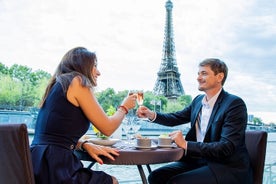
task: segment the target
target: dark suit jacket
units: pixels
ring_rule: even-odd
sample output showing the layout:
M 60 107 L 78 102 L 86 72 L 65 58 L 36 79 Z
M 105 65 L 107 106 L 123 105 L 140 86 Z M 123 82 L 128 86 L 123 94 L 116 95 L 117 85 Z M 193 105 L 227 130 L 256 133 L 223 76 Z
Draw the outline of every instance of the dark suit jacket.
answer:
M 166 114 L 158 113 L 155 122 L 167 126 L 174 126 L 191 122 L 191 128 L 185 137 L 188 142 L 187 155 L 183 157 L 183 160 L 190 159 L 202 159 L 206 160 L 209 166 L 217 178 L 218 183 L 252 183 L 251 171 L 248 153 L 245 144 L 245 131 L 247 123 L 247 111 L 246 106 L 243 100 L 222 90 L 214 106 L 207 128 L 203 144 L 200 142 L 196 142 L 196 130 L 195 125 L 198 114 L 202 106 L 202 100 L 204 95 L 197 96 L 188 107 L 178 112 Z

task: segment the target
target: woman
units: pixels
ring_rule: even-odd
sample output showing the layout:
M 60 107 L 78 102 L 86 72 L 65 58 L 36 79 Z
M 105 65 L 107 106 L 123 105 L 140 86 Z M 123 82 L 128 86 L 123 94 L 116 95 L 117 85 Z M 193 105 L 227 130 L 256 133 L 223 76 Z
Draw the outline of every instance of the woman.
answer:
M 101 75 L 97 67 L 97 59 L 95 54 L 82 47 L 79 47 L 69 50 L 62 59 L 48 85 L 45 92 L 41 105 L 36 124 L 35 135 L 31 147 L 32 160 L 35 176 L 36 183 L 43 183 L 47 184 L 56 183 L 67 183 L 104 184 L 118 183 L 116 178 L 101 171 L 94 171 L 84 168 L 80 160 L 74 154 L 74 149 L 86 150 L 95 160 L 101 164 L 104 162 L 97 156 L 104 155 L 114 160 L 114 156 L 119 156 L 118 150 L 111 148 L 99 146 L 83 140 L 79 138 L 85 134 L 90 126 L 90 122 L 101 132 L 109 137 L 119 126 L 128 110 L 135 107 L 136 96 L 132 95 L 125 98 L 121 105 L 113 116 L 107 116 L 97 101 L 93 92 L 92 88 L 97 85 L 97 77 Z

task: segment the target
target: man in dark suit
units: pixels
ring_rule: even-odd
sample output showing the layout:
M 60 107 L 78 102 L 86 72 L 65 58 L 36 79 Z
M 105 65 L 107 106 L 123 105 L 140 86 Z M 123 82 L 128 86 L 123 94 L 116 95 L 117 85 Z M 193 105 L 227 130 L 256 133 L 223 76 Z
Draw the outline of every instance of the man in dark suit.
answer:
M 170 133 L 171 138 L 177 145 L 185 150 L 182 158 L 180 161 L 163 166 L 151 172 L 148 178 L 150 184 L 170 184 L 174 183 L 181 184 L 247 184 L 252 183 L 252 170 L 250 165 L 249 158 L 245 143 L 245 133 L 247 122 L 247 109 L 243 100 L 236 96 L 228 93 L 222 88 L 227 77 L 228 69 L 225 63 L 219 59 L 211 58 L 203 61 L 199 64 L 199 68 L 197 80 L 199 84 L 198 89 L 206 94 L 197 96 L 188 107 L 180 111 L 172 113 L 156 113 L 143 106 L 138 109 L 137 114 L 140 117 L 149 118 L 152 122 L 168 126 L 175 126 L 191 122 L 191 127 L 184 139 L 182 131 L 177 131 Z

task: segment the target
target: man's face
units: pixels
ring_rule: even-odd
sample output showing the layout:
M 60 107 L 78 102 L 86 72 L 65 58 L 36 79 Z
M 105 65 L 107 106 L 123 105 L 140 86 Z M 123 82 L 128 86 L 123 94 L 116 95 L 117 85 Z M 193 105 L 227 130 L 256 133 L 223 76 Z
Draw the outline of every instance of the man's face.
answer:
M 209 66 L 200 66 L 199 68 L 197 80 L 199 84 L 198 89 L 205 92 L 209 90 L 220 88 L 221 88 L 221 82 L 223 78 L 224 74 L 222 73 L 218 73 L 216 76 L 215 74 L 211 69 Z

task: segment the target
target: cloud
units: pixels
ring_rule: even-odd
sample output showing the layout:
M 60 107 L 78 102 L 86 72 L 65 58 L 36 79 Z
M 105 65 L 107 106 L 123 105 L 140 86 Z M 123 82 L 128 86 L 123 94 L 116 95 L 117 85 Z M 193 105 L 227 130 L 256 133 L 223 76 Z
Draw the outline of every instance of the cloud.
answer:
M 0 22 L 1 26 L 0 35 L 0 61 L 9 66 L 15 63 L 29 66 L 35 69 L 42 69 L 53 73 L 63 54 L 74 46 L 84 46 L 91 50 L 96 52 L 99 60 L 99 67 L 102 75 L 98 80 L 100 90 L 111 87 L 116 90 L 131 89 L 153 90 L 162 57 L 166 10 L 165 9 L 165 1 L 129 0 L 108 1 L 84 0 L 77 2 L 73 0 L 40 1 L 28 0 L 14 0 L 0 1 Z M 208 57 L 217 57 L 225 61 L 229 67 L 229 77 L 226 82 L 225 88 L 230 92 L 242 97 L 246 102 L 250 112 L 275 112 L 275 98 L 274 94 L 276 83 L 273 79 L 276 73 L 276 66 L 275 62 L 276 54 L 276 28 L 275 23 L 276 15 L 275 11 L 276 1 L 272 0 L 268 2 L 259 0 L 244 1 L 236 0 L 231 1 L 225 0 L 200 0 L 194 1 L 190 0 L 184 1 L 173 1 L 173 22 L 177 64 L 181 75 L 182 84 L 186 93 L 193 96 L 198 94 L 196 77 L 197 73 L 197 63 Z
M 263 81 L 259 81 L 257 80 L 253 77 L 244 73 L 245 74 L 237 73 L 232 73 L 231 77 L 226 86 L 227 90 L 242 97 L 246 103 L 248 107 L 249 111 L 262 111 L 265 107 L 267 112 L 275 112 L 276 96 L 274 92 L 276 90 L 276 86 L 265 83 Z

